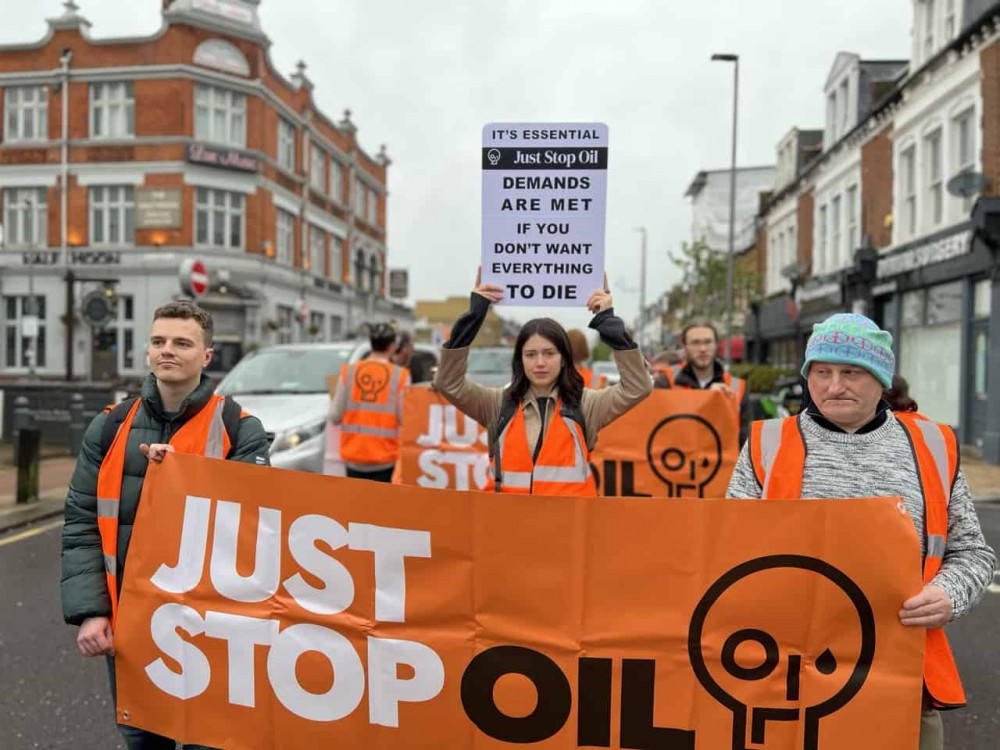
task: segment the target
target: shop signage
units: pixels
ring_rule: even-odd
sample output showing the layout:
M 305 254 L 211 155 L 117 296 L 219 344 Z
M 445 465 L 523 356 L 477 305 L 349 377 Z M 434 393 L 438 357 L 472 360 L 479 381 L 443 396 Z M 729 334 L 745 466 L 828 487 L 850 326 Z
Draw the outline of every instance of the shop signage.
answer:
M 139 188 L 135 190 L 136 212 L 135 225 L 137 229 L 157 229 L 180 228 L 182 224 L 182 190 L 178 188 Z
M 105 251 L 73 250 L 69 253 L 69 265 L 121 265 L 121 251 Z M 60 263 L 60 251 L 30 251 L 22 253 L 22 265 L 54 266 Z
M 405 269 L 391 269 L 389 273 L 390 298 L 395 299 L 405 299 L 408 295 L 408 271 Z
M 944 238 L 907 249 L 901 252 L 884 257 L 879 260 L 877 270 L 877 277 L 881 279 L 893 276 L 964 255 L 971 250 L 972 232 L 967 230 Z
M 190 163 L 250 173 L 255 173 L 259 171 L 259 160 L 254 156 L 236 149 L 218 148 L 195 143 L 187 145 L 186 154 L 186 159 Z

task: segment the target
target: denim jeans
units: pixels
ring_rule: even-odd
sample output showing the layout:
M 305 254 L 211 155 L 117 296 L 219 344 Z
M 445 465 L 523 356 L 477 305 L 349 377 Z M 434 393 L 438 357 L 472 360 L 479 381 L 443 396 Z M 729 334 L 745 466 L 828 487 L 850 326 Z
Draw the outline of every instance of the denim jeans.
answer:
M 148 731 L 126 725 L 118 724 L 118 729 L 125 741 L 128 750 L 175 750 L 176 744 L 174 740 Z M 115 716 L 117 720 L 117 695 L 114 657 L 106 656 Z M 186 744 L 182 746 L 184 750 L 215 750 L 206 746 Z

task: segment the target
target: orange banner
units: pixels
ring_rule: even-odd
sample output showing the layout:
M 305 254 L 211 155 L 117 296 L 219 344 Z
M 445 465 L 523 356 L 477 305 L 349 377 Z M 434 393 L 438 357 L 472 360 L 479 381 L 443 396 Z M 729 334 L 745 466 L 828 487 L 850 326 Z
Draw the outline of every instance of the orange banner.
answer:
M 899 625 L 900 602 L 921 590 L 919 545 L 912 523 L 895 499 L 784 502 L 680 500 L 668 507 L 645 498 L 585 499 L 431 491 L 171 454 L 149 469 L 131 543 L 116 636 L 120 721 L 180 740 L 231 750 L 328 747 L 473 749 L 521 746 L 701 749 L 729 748 L 917 750 L 924 631 Z
M 739 429 L 730 397 L 718 391 L 655 390 L 644 402 L 602 430 L 590 460 L 601 496 L 724 497 L 739 450 Z M 401 483 L 441 489 L 484 489 L 489 467 L 486 431 L 429 388 L 417 386 L 408 389 L 405 397 L 400 472 Z

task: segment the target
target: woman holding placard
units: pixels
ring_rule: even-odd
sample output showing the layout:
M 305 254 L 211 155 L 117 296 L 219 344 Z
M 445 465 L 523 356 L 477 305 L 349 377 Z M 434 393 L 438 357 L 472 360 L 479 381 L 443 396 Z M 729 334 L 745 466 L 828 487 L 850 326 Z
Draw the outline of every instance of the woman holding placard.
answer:
M 445 343 L 433 387 L 455 406 L 488 430 L 491 461 L 490 482 L 486 489 L 506 493 L 583 496 L 597 496 L 596 486 L 590 470 L 589 457 L 600 430 L 645 399 L 653 387 L 643 356 L 619 317 L 614 315 L 609 289 L 594 291 L 586 305 L 594 315 L 589 327 L 596 329 L 604 342 L 613 349 L 621 380 L 615 386 L 600 390 L 587 389 L 575 367 L 566 330 L 550 317 L 530 320 L 521 329 L 514 348 L 511 383 L 503 388 L 488 388 L 466 379 L 467 354 L 492 304 L 503 299 L 502 287 L 482 283 L 478 273 L 469 311 L 462 315 L 452 328 L 451 338 Z

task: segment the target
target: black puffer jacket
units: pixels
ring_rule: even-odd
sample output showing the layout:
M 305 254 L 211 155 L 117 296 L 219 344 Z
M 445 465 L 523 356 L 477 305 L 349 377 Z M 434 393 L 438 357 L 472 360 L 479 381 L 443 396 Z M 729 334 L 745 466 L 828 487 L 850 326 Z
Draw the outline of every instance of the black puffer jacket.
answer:
M 103 457 L 101 443 L 102 431 L 107 415 L 102 413 L 96 416 L 88 426 L 67 495 L 62 543 L 62 565 L 61 588 L 64 620 L 78 626 L 88 617 L 112 615 L 97 519 L 97 480 Z M 142 444 L 167 443 L 182 425 L 205 407 L 214 390 L 214 383 L 204 374 L 197 389 L 184 401 L 178 414 L 169 421 L 165 416 L 155 378 L 150 374 L 142 389 L 143 404 L 136 415 L 128 438 L 121 495 L 117 556 L 119 588 L 124 578 L 127 552 L 148 462 L 139 449 Z M 261 422 L 255 417 L 244 417 L 241 422 L 229 460 L 268 465 L 268 442 Z

